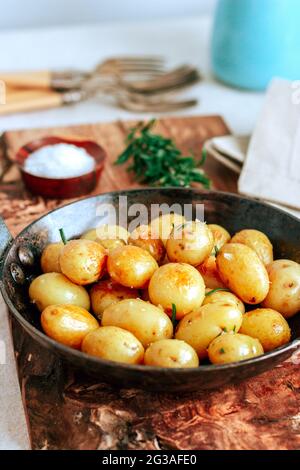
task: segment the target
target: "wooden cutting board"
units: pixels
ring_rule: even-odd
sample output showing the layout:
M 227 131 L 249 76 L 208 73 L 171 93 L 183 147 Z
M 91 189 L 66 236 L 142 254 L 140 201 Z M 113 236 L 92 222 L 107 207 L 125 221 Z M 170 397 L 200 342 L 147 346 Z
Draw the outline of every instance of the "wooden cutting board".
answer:
M 22 396 L 25 407 L 32 445 L 34 449 L 240 449 L 298 449 L 300 445 L 300 381 L 299 368 L 300 358 L 295 355 L 291 360 L 259 377 L 215 391 L 178 396 L 173 394 L 149 393 L 137 390 L 115 389 L 103 382 L 89 379 L 83 375 L 82 371 L 74 370 L 37 344 L 12 319 L 12 328 Z M 123 148 L 125 136 L 132 123 L 116 122 L 63 128 L 7 132 L 4 140 L 8 157 L 13 160 L 17 149 L 26 142 L 45 135 L 75 135 L 94 139 L 107 149 L 109 156 L 101 181 L 94 193 L 128 188 L 137 186 L 124 169 L 111 165 Z M 0 202 L 1 212 L 14 235 L 42 214 L 66 202 L 55 200 L 47 201 L 39 197 L 32 197 L 23 187 L 16 167 L 12 164 L 0 182 Z M 173 138 L 182 150 L 199 154 L 205 140 L 214 136 L 228 134 L 228 129 L 219 116 L 175 118 L 162 119 L 155 130 Z M 236 176 L 209 157 L 205 168 L 217 189 L 236 192 Z M 8 165 L 2 155 L 0 168 Z

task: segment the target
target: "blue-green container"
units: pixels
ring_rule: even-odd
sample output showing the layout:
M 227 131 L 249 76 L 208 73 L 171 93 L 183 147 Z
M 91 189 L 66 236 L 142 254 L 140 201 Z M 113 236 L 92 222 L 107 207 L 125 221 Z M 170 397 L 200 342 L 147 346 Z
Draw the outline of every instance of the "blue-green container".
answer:
M 244 88 L 259 90 L 264 89 L 272 77 L 277 76 L 289 79 L 300 79 L 300 0 L 219 0 L 215 17 L 212 40 L 212 67 L 217 78 L 231 85 Z

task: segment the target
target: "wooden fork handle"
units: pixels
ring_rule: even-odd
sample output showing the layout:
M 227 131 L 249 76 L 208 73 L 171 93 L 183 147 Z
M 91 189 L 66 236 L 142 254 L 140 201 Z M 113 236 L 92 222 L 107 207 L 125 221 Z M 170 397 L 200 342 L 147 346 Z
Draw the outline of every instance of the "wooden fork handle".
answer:
M 50 89 L 51 87 L 51 83 L 52 75 L 50 71 L 45 70 L 41 71 L 20 72 L 4 73 L 0 73 L 0 79 L 4 82 L 7 87 L 23 88 L 27 88 Z
M 31 91 L 27 90 L 29 91 L 24 91 L 12 93 L 8 93 L 6 103 L 4 104 L 0 104 L 0 115 L 4 115 L 9 114 L 25 112 L 36 111 L 40 110 L 60 107 L 64 104 L 63 95 L 57 92 L 49 91 L 44 92 L 42 91 Z

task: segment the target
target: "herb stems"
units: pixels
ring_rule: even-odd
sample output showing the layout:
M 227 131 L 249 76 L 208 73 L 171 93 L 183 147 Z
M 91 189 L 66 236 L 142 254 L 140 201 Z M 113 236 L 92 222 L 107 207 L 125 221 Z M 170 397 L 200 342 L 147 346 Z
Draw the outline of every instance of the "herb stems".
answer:
M 152 129 L 155 123 L 154 119 L 146 123 L 139 123 L 136 127 L 131 130 L 126 139 L 127 147 L 118 158 L 114 164 L 120 165 L 130 161 L 130 165 L 127 170 L 134 173 L 137 181 L 155 186 L 190 187 L 192 183 L 200 183 L 206 188 L 210 188 L 210 180 L 200 167 L 204 164 L 206 156 L 206 152 L 202 151 L 202 158 L 197 161 L 194 155 L 183 156 L 182 152 L 178 149 L 172 140 L 161 135 L 152 133 Z

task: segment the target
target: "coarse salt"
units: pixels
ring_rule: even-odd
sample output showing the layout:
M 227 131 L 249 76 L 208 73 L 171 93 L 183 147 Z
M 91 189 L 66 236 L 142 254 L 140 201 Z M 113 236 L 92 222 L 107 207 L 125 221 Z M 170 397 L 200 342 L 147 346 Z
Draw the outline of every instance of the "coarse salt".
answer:
M 74 145 L 61 143 L 62 144 L 57 144 L 44 146 L 37 150 L 31 153 L 25 161 L 24 167 L 25 171 L 33 175 L 44 177 L 61 179 L 80 176 L 90 172 L 95 168 L 95 160 L 89 155 L 85 149 Z

